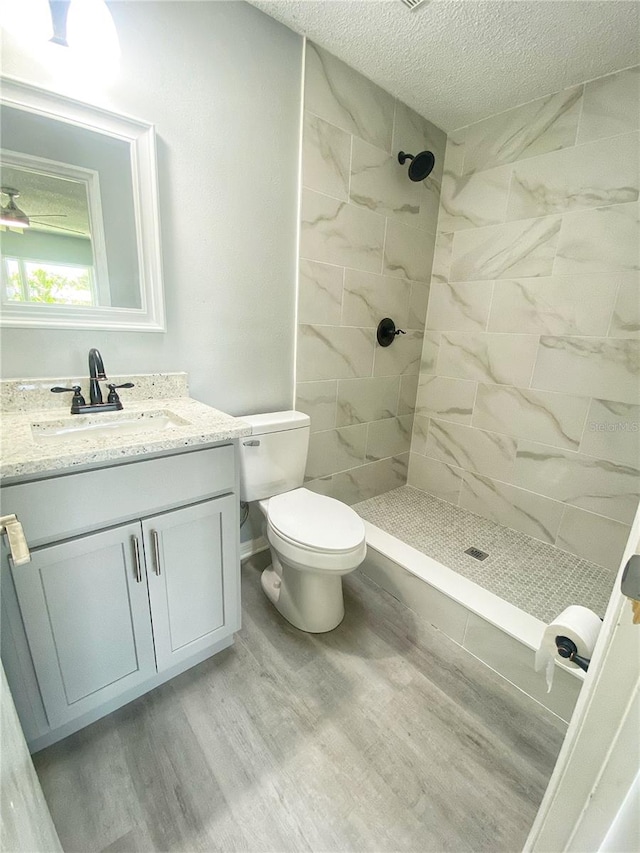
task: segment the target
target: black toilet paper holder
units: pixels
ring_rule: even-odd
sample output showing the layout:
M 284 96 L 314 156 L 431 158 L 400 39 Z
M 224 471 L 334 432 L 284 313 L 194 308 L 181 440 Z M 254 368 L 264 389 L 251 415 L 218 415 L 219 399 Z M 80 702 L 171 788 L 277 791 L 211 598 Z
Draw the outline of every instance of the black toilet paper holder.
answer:
M 577 654 L 578 650 L 576 644 L 569 637 L 561 636 L 556 636 L 555 641 L 558 653 L 562 657 L 574 663 L 584 671 L 587 672 L 591 660 Z

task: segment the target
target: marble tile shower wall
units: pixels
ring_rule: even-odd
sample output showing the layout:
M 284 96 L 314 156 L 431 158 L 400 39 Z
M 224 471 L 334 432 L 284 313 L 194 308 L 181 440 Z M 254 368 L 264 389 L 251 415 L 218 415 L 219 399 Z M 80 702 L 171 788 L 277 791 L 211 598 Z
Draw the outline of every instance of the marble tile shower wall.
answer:
M 306 476 L 308 487 L 352 503 L 405 484 L 431 274 L 446 138 L 444 133 L 333 56 L 308 43 L 306 58 L 302 199 L 300 250 L 296 407 L 311 416 L 312 430 Z M 400 149 L 416 154 L 427 147 L 436 154 L 436 169 L 423 183 L 412 183 L 396 158 Z M 376 326 L 387 315 L 405 332 L 388 349 L 377 346 Z
M 609 568 L 616 570 L 638 501 L 640 484 L 640 244 L 638 197 L 640 101 L 640 69 L 634 68 L 549 96 L 454 132 L 448 139 L 426 329 L 419 382 L 408 482 L 441 498 Z

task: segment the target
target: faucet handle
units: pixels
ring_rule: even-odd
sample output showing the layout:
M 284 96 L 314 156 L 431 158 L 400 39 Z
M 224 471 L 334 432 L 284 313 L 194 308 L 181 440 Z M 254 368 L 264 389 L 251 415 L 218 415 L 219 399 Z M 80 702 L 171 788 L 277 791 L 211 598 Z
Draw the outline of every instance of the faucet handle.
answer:
M 71 409 L 71 413 L 75 414 L 79 413 L 79 407 L 86 405 L 86 401 L 81 392 L 81 386 L 75 385 L 70 388 L 59 386 L 55 386 L 50 389 L 52 393 L 57 393 L 72 392 L 73 394 Z
M 55 386 L 51 388 L 51 392 L 55 393 L 72 392 L 74 395 L 74 402 L 76 402 L 80 405 L 85 405 L 85 401 L 82 395 L 81 390 L 81 386 L 75 385 L 70 388 L 59 386 Z
M 117 393 L 116 389 L 127 388 L 131 388 L 135 387 L 133 382 L 128 382 L 120 385 L 113 384 L 111 383 L 106 385 L 109 390 L 109 394 L 107 400 L 108 403 L 119 403 L 119 396 Z

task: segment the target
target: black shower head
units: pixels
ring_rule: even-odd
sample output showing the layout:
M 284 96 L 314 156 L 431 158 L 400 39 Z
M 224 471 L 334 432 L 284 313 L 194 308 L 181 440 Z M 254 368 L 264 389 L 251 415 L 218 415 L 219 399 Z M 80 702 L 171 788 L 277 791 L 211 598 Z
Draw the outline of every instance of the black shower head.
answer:
M 398 155 L 398 161 L 403 166 L 407 159 L 411 160 L 408 171 L 408 176 L 412 181 L 417 182 L 424 180 L 430 174 L 434 167 L 435 163 L 435 158 L 432 152 L 428 151 L 423 151 L 416 155 L 413 155 L 400 151 Z

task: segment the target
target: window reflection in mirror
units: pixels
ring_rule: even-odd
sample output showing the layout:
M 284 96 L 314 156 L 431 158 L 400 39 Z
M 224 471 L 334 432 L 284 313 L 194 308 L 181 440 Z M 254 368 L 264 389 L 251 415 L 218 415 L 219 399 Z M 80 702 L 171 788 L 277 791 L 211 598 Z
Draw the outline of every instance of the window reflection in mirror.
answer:
M 2 243 L 2 302 L 28 305 L 47 304 L 94 307 L 111 305 L 100 201 L 99 177 L 97 172 L 3 150 L 1 154 L 0 175 L 3 210 L 13 201 L 21 213 L 14 227 L 3 226 Z
M 89 267 L 85 257 L 97 259 L 100 264 L 94 264 L 95 305 L 137 309 L 141 307 L 139 266 L 130 164 L 130 146 L 128 142 L 47 116 L 38 115 L 3 104 L 0 108 L 0 120 L 2 128 L 2 187 L 17 189 L 20 195 L 15 202 L 33 222 L 23 235 L 1 234 L 2 256 L 12 257 L 12 250 L 22 235 L 32 242 L 31 234 L 59 234 L 52 250 L 54 254 L 64 246 L 59 235 L 66 234 L 69 256 L 35 257 L 38 261 L 62 262 L 74 267 L 78 262 L 76 258 L 85 254 L 81 265 Z M 2 195 L 2 204 L 6 207 L 7 195 Z M 63 233 L 65 222 L 70 228 Z M 84 239 L 84 254 L 80 250 Z M 54 205 L 65 205 L 65 210 Z

